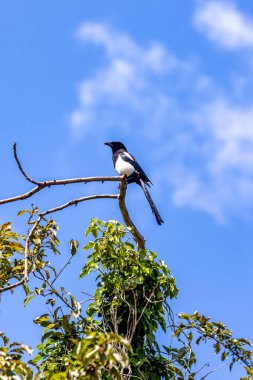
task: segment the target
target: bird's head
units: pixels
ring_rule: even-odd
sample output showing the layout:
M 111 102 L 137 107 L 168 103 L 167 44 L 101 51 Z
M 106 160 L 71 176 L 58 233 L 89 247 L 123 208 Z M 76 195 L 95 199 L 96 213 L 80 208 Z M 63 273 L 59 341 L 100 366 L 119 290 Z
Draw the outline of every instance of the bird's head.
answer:
M 124 149 L 125 151 L 127 150 L 123 143 L 119 142 L 105 142 L 107 143 L 103 143 L 106 145 L 110 147 L 111 147 L 111 148 L 113 152 L 113 153 L 121 149 Z

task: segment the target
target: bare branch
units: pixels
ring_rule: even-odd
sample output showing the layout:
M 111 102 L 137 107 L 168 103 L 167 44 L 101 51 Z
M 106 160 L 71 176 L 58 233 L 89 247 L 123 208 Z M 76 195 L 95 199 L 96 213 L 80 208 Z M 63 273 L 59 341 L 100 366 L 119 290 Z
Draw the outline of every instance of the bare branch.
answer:
M 17 145 L 18 144 L 14 143 L 13 148 L 15 161 L 16 161 L 19 168 L 25 179 L 31 183 L 36 184 L 37 186 L 25 193 L 12 197 L 0 200 L 0 205 L 17 201 L 26 199 L 32 196 L 43 189 L 53 186 L 65 185 L 79 183 L 83 183 L 85 184 L 89 182 L 110 182 L 114 181 L 118 182 L 122 180 L 122 176 L 109 176 L 87 177 L 83 177 L 67 179 L 54 180 L 40 181 L 36 181 L 29 177 L 23 168 L 17 154 Z
M 132 221 L 127 210 L 125 202 L 125 198 L 127 186 L 126 178 L 124 177 L 119 177 L 121 178 L 120 187 L 120 193 L 118 197 L 119 201 L 119 207 L 123 218 L 126 225 L 130 228 L 137 245 L 138 250 L 143 249 L 145 249 L 145 242 L 144 238 L 140 233 Z
M 39 185 L 29 191 L 23 194 L 9 198 L 4 199 L 0 201 L 0 205 L 26 199 L 45 188 L 48 188 L 52 186 L 73 184 L 78 183 L 98 182 L 104 182 L 121 181 L 122 177 L 116 176 L 101 176 L 97 177 L 92 177 L 74 178 L 70 179 L 54 180 L 50 180 L 42 182 L 35 182 Z
M 102 194 L 87 196 L 75 199 L 63 204 L 40 213 L 37 220 L 34 223 L 26 238 L 24 258 L 24 274 L 22 279 L 15 283 L 5 287 L 0 287 L 0 293 L 14 288 L 27 282 L 29 276 L 28 265 L 30 245 L 32 236 L 36 228 L 45 215 L 60 211 L 66 208 L 88 200 L 109 198 L 110 199 L 118 199 L 119 203 L 119 207 L 124 221 L 131 232 L 137 245 L 137 250 L 145 249 L 145 240 L 132 221 L 127 210 L 125 202 L 127 183 L 125 176 L 112 176 L 76 178 L 57 180 L 50 180 L 42 182 L 36 181 L 29 177 L 23 168 L 17 154 L 17 146 L 16 142 L 13 146 L 14 156 L 18 166 L 25 179 L 31 183 L 38 185 L 26 193 L 24 193 L 13 197 L 0 200 L 0 205 L 26 199 L 32 196 L 43 189 L 48 187 L 60 185 L 65 185 L 77 183 L 100 182 L 115 181 L 120 182 L 120 193 L 115 195 L 113 194 Z
M 25 283 L 25 276 L 23 276 L 23 278 L 19 281 L 15 283 L 5 287 L 0 287 L 0 293 L 5 291 L 13 289 Z
M 227 363 L 223 363 L 225 364 L 222 364 L 216 368 L 214 368 L 214 369 L 210 371 L 206 374 L 199 379 L 202 380 L 206 379 L 206 377 L 215 372 L 219 370 L 229 364 Z
M 55 212 L 60 211 L 70 206 L 75 205 L 75 206 L 79 203 L 90 200 L 97 199 L 107 198 L 112 199 L 117 199 L 118 197 L 118 195 L 110 194 L 97 194 L 99 195 L 95 195 L 87 196 L 83 197 L 72 200 L 64 204 L 59 206 L 45 211 L 39 214 L 43 217 L 47 215 Z
M 9 198 L 8 198 L 1 200 L 0 201 L 0 205 L 17 201 L 26 199 L 30 197 L 41 190 L 43 188 L 40 186 L 36 186 L 36 187 L 25 193 L 20 195 Z
M 28 181 L 34 184 L 39 185 L 39 183 L 38 182 L 33 180 L 27 175 L 22 166 L 18 157 L 17 152 L 17 145 L 15 142 L 13 145 L 14 157 L 17 164 L 21 172 Z
M 95 300 L 94 296 L 93 298 L 89 298 L 78 302 L 81 304 L 81 305 L 85 303 L 90 301 L 94 301 Z
M 64 265 L 56 275 L 55 277 L 51 283 L 53 285 L 54 283 L 59 277 L 62 273 L 65 268 L 69 265 L 71 261 L 74 256 L 72 254 Z
M 94 295 L 84 291 L 81 291 L 82 294 L 87 295 L 90 297 L 94 298 Z

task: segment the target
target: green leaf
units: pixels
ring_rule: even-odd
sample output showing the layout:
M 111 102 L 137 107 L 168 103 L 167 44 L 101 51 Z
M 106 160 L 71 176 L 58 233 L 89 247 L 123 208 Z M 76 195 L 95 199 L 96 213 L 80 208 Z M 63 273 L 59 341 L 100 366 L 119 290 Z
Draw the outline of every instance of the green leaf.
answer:
M 90 242 L 89 241 L 87 245 L 83 247 L 84 250 L 88 250 L 92 248 L 93 248 L 95 243 L 91 241 Z
M 40 326 L 46 327 L 50 322 L 49 317 L 48 319 L 48 314 L 44 314 L 34 319 L 34 323 L 37 324 L 42 325 Z
M 28 212 L 28 210 L 24 209 L 25 210 L 20 210 L 17 215 L 18 216 L 24 215 L 23 214 Z
M 29 296 L 24 299 L 24 306 L 26 307 L 28 303 L 34 296 L 33 294 Z
M 77 252 L 79 246 L 79 242 L 77 240 L 72 239 L 69 243 L 71 251 L 71 255 L 74 256 Z

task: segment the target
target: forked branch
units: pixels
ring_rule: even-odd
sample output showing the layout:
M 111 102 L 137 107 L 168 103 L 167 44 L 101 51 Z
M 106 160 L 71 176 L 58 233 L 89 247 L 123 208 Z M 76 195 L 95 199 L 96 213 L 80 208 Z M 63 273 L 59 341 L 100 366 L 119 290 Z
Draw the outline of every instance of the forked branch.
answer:
M 17 196 L 0 200 L 0 205 L 3 204 L 14 202 L 26 199 L 43 189 L 58 185 L 67 185 L 77 183 L 100 182 L 105 182 L 116 181 L 120 182 L 119 190 L 119 194 L 101 194 L 93 195 L 77 198 L 59 206 L 49 209 L 39 213 L 38 218 L 34 223 L 26 238 L 24 256 L 24 273 L 21 280 L 5 287 L 0 287 L 0 292 L 2 292 L 13 289 L 27 282 L 29 278 L 29 271 L 28 267 L 29 261 L 30 249 L 32 238 L 36 228 L 45 216 L 63 210 L 68 207 L 79 204 L 79 203 L 95 199 L 118 199 L 121 213 L 125 223 L 130 230 L 137 245 L 138 250 L 141 249 L 145 249 L 145 240 L 132 221 L 129 215 L 125 202 L 127 183 L 125 176 L 112 176 L 76 178 L 57 180 L 50 180 L 41 182 L 33 180 L 25 171 L 22 166 L 17 154 L 17 148 L 16 143 L 13 145 L 14 157 L 21 172 L 27 181 L 36 185 L 37 186 L 27 192 Z
M 37 181 L 31 178 L 25 171 L 18 157 L 17 150 L 17 145 L 16 143 L 13 145 L 14 157 L 20 171 L 27 181 L 37 186 L 27 192 L 16 196 L 0 200 L 0 205 L 26 199 L 32 196 L 38 192 L 45 188 L 49 188 L 52 186 L 66 185 L 78 183 L 83 183 L 85 184 L 91 182 L 110 182 L 114 181 L 119 182 L 122 178 L 119 176 L 110 176 L 88 177 L 84 177 L 67 179 L 53 180 L 41 181 Z

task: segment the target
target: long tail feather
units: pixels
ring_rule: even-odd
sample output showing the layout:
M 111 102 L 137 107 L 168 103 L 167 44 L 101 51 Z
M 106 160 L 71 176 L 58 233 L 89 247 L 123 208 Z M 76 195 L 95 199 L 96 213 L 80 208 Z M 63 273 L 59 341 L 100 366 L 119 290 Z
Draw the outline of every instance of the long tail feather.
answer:
M 141 186 L 148 201 L 152 211 L 155 216 L 157 222 L 160 226 L 164 222 L 159 213 L 150 195 L 150 194 L 147 189 L 145 182 L 141 179 L 139 179 L 140 183 Z

